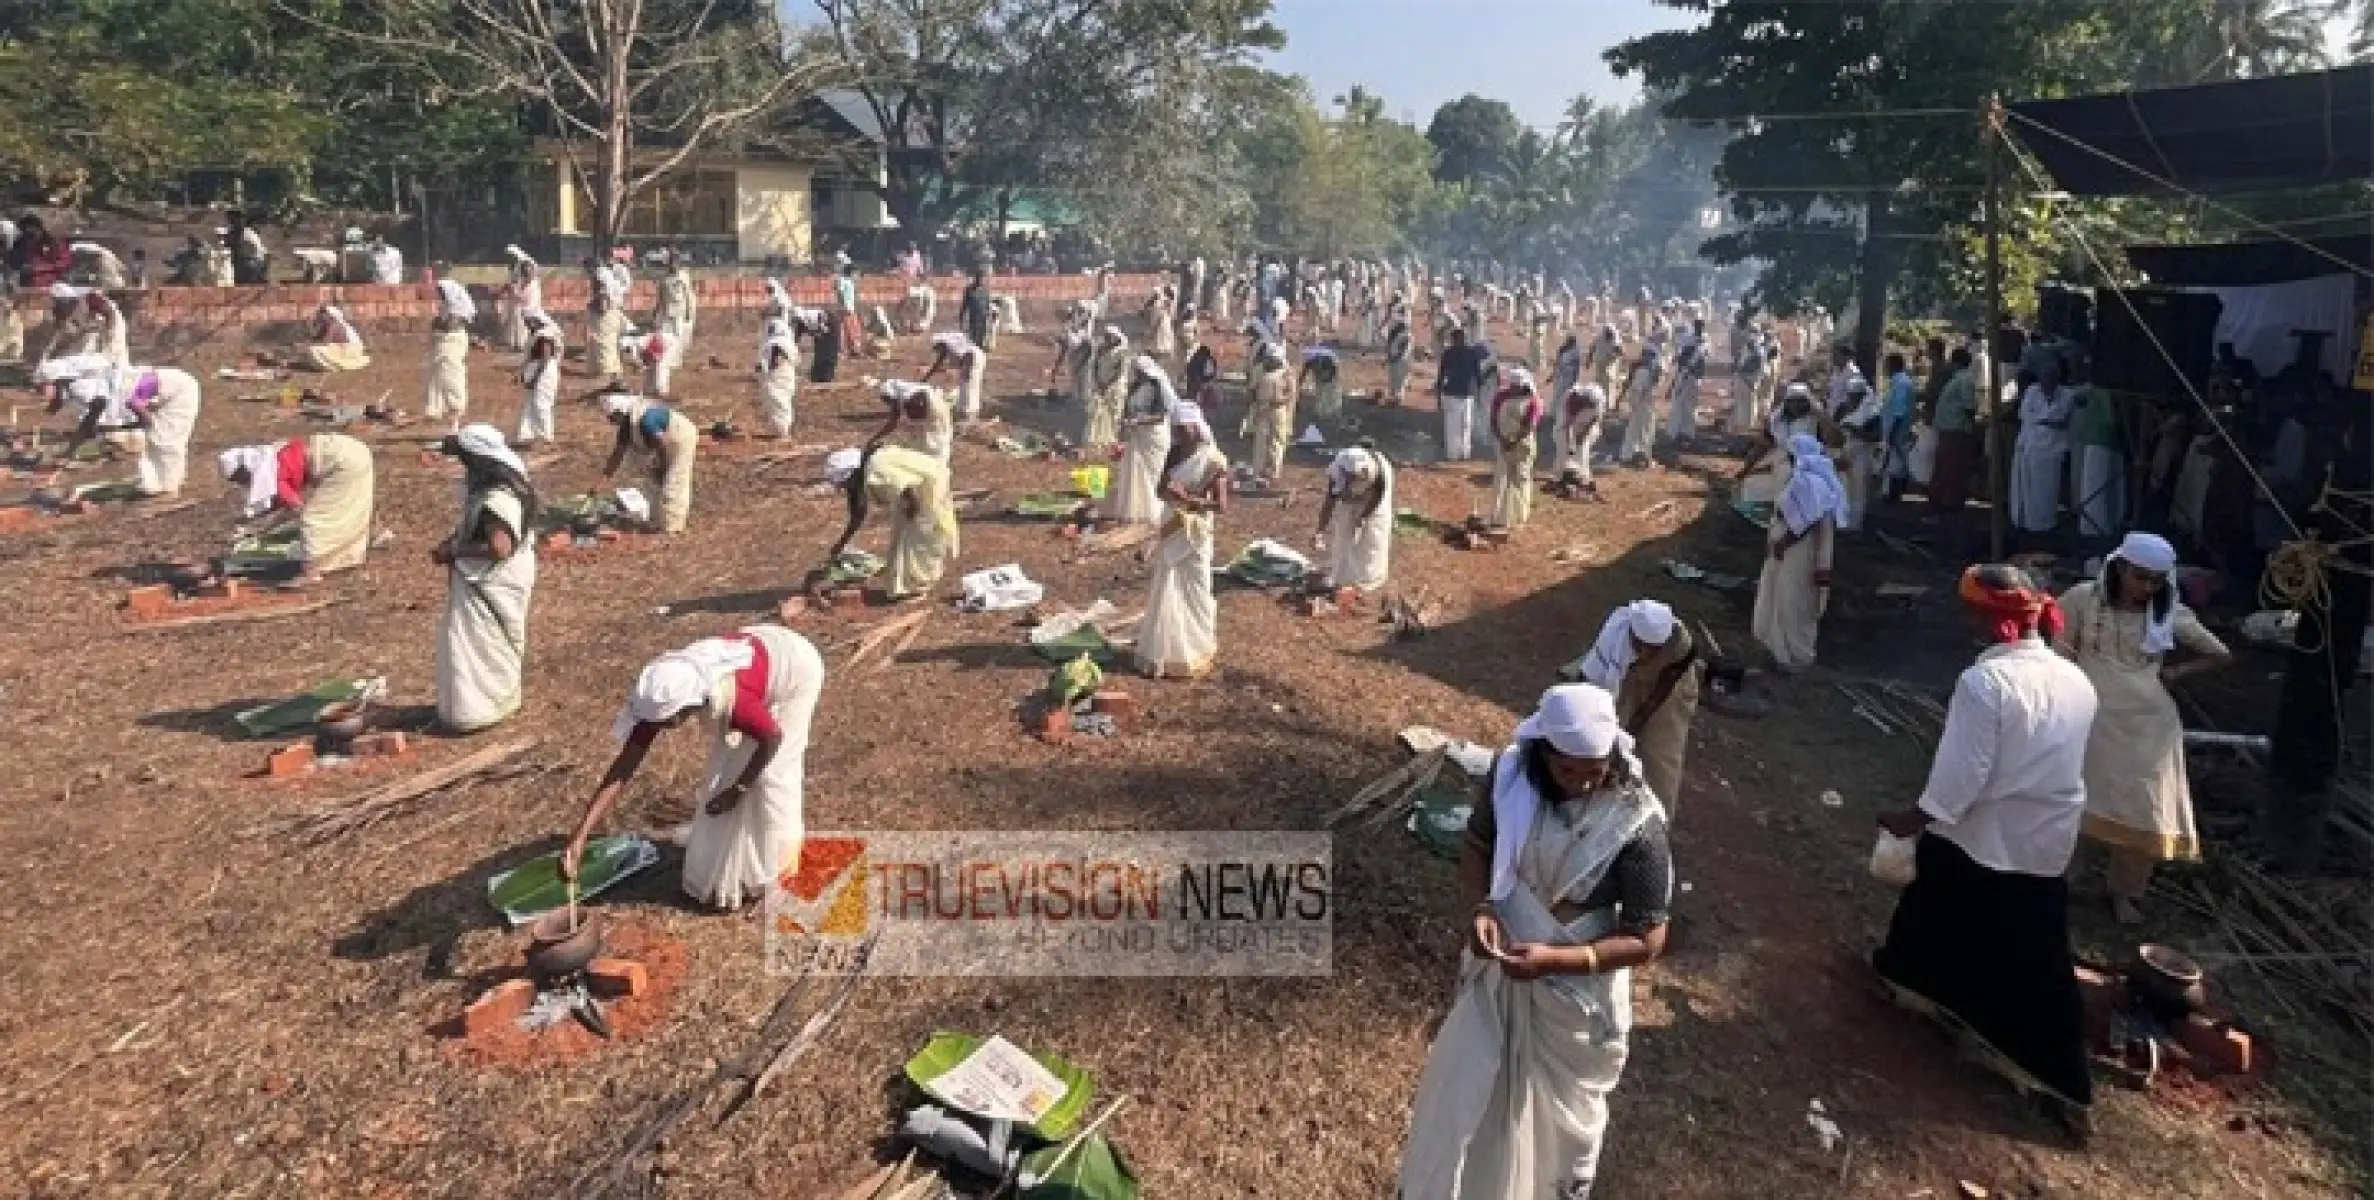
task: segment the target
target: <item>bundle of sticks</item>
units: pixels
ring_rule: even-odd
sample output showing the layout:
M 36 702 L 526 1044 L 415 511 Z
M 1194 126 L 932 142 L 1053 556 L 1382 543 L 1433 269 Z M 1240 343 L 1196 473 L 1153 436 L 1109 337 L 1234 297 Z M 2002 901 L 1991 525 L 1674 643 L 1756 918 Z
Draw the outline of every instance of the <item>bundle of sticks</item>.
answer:
M 418 775 L 272 819 L 250 830 L 250 836 L 284 836 L 303 845 L 318 845 L 370 828 L 417 808 L 434 797 L 486 783 L 538 775 L 567 768 L 553 763 L 511 763 L 538 743 L 532 738 L 485 748 L 455 762 Z
M 1362 828 L 1376 828 L 1407 814 L 1416 802 L 1416 798 L 1439 777 L 1447 761 L 1447 750 L 1439 747 L 1417 756 L 1372 780 L 1345 804 L 1329 814 L 1324 827 L 1334 828 L 1360 817 Z

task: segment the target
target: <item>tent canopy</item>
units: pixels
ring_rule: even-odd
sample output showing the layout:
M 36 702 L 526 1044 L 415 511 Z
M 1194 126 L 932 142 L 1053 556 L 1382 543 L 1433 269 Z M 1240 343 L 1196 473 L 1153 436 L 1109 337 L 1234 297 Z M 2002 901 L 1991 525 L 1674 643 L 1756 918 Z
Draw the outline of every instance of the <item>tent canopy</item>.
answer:
M 2159 285 L 2179 287 L 2229 287 L 2262 286 L 2351 273 L 2374 273 L 2374 233 L 2346 238 L 2313 239 L 2305 244 L 2275 240 L 2204 244 L 2128 246 L 2125 251 L 2131 265 Z
M 2295 188 L 2374 178 L 2374 63 L 2328 71 L 2183 87 L 2014 103 L 2010 128 L 2064 190 L 2085 196 L 2214 194 Z

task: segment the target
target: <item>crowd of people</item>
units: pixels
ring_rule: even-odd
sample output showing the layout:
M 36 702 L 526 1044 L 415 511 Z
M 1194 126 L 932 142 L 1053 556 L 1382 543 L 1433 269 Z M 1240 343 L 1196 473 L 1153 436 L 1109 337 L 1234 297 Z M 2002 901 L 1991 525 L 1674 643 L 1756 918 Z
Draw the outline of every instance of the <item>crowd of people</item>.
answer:
M 1184 264 L 1131 314 L 1118 312 L 1111 273 L 1061 315 L 1047 377 L 1073 409 L 1078 450 L 1115 461 L 1105 517 L 1154 528 L 1135 664 L 1152 678 L 1201 677 L 1222 653 L 1213 578 L 1217 527 L 1237 492 L 1275 488 L 1305 421 L 1343 433 L 1345 359 L 1373 354 L 1386 369 L 1380 407 L 1403 406 L 1415 358 L 1433 356 L 1444 462 L 1491 455 L 1490 525 L 1521 530 L 1545 481 L 1561 496 L 1593 496 L 1595 457 L 1634 465 L 1699 434 L 1710 355 L 1728 351 L 1733 383 L 1718 424 L 1754 440 L 1739 471 L 1739 498 L 1770 506 L 1753 634 L 1783 674 L 1813 667 L 1835 554 L 1874 511 L 1919 484 L 1939 510 L 1964 502 L 1981 415 L 2020 419 L 2011 503 L 2022 528 L 2053 528 L 2072 472 L 2087 529 L 2113 518 L 2087 489 L 2107 468 L 2056 440 L 2084 420 L 2083 358 L 2053 355 L 2022 371 L 2017 407 L 1997 392 L 1979 346 L 1887 356 L 1875 387 L 1843 348 L 1816 360 L 1827 318 L 1761 322 L 1706 299 L 1619 301 L 1534 277 L 1493 282 L 1404 262 Z M 2080 1117 L 2090 1100 L 2068 960 L 2066 875 L 2082 836 L 2104 845 L 2117 916 L 2136 921 L 2156 865 L 2199 855 L 2176 712 L 2165 683 L 2226 655 L 2176 593 L 2176 549 L 2163 537 L 2130 531 L 2094 577 L 2055 599 L 2010 566 L 1972 568 L 1960 593 L 1993 645 L 1962 677 L 1919 805 L 1881 820 L 1891 836 L 1918 837 L 1918 869 L 1875 965 L 1908 1004 L 1946 1013 L 1984 1040 L 2006 1072 Z M 1675 876 L 1667 834 L 1683 791 L 1689 734 L 1712 663 L 1671 607 L 1647 597 L 1622 606 L 1496 759 L 1466 835 L 1458 886 L 1474 917 L 1455 1004 L 1429 1055 L 1400 1172 L 1404 1197 L 1587 1195 L 1631 1030 L 1629 972 L 1663 953 Z M 872 353 L 898 332 L 927 335 L 932 361 L 916 378 L 869 380 L 885 418 L 869 439 L 825 459 L 848 521 L 809 580 L 821 589 L 872 515 L 889 527 L 879 587 L 894 602 L 930 596 L 962 548 L 952 477 L 956 428 L 989 412 L 988 361 L 1021 320 L 976 274 L 942 331 L 927 279 L 909 276 L 901 326 L 869 333 L 846 267 L 830 311 L 799 307 L 771 280 L 749 390 L 761 437 L 792 432 L 801 377 L 831 382 L 840 351 Z M 472 418 L 466 366 L 479 308 L 467 288 L 439 279 L 425 411 L 451 428 L 441 448 L 462 466 L 463 497 L 454 530 L 431 551 L 451 580 L 437 643 L 437 714 L 453 731 L 483 731 L 521 712 L 540 505 L 525 452 L 556 437 L 564 333 L 543 304 L 541 267 L 516 246 L 490 322 L 523 391 L 514 435 Z M 661 733 L 700 718 L 712 738 L 682 885 L 699 902 L 732 909 L 759 899 L 799 859 L 808 726 L 826 675 L 814 645 L 771 623 L 659 655 L 633 681 L 613 731 L 621 745 L 562 854 L 567 875 Z M 635 281 L 621 264 L 588 262 L 587 367 L 614 435 L 603 479 L 640 456 L 656 484 L 655 533 L 689 529 L 700 429 L 670 402 L 672 377 L 699 330 L 696 289 L 682 259 L 664 259 L 647 332 L 626 320 Z M 123 320 L 103 291 L 62 283 L 36 382 L 77 417 L 75 436 L 137 439 L 143 493 L 178 494 L 202 399 L 194 376 L 132 363 Z M 375 474 L 370 446 L 338 432 L 223 450 L 217 461 L 252 535 L 294 523 L 305 582 L 360 564 L 370 550 Z M 1398 465 L 1372 440 L 1335 437 L 1313 535 L 1319 586 L 1374 593 L 1390 581 Z M 355 370 L 369 361 L 353 321 L 325 305 L 305 356 L 319 370 Z M 1232 466 L 1212 421 L 1238 404 L 1250 461 Z M 1523 331 L 1524 356 L 1499 356 L 1495 322 Z M 1241 400 L 1222 384 L 1224 357 L 1241 364 Z M 1536 478 L 1545 424 L 1553 476 Z

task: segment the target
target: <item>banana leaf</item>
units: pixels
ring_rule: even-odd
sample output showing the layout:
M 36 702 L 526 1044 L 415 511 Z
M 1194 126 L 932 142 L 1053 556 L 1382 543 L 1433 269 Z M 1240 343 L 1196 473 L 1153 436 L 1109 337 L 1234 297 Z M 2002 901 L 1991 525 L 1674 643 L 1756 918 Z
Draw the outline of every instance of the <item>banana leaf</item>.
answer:
M 1085 1113 L 1093 1097 L 1093 1078 L 1087 1071 L 1050 1052 L 1030 1052 L 1030 1056 L 1066 1085 L 1065 1095 L 1036 1123 L 1017 1126 L 1042 1141 L 1057 1142 L 1069 1135 Z M 928 1044 L 905 1064 L 904 1075 L 922 1091 L 945 1104 L 946 1100 L 933 1091 L 933 1082 L 959 1066 L 988 1039 L 982 1036 L 942 1031 L 934 1033 Z
M 1032 648 L 1039 656 L 1051 662 L 1066 663 L 1083 656 L 1089 657 L 1100 667 L 1112 665 L 1116 658 L 1116 651 L 1101 629 L 1093 625 L 1085 625 L 1071 634 L 1041 643 L 1033 643 Z
M 559 851 L 546 853 L 491 878 L 488 883 L 489 902 L 515 927 L 567 904 L 567 888 L 559 873 Z M 581 901 L 597 895 L 657 862 L 659 849 L 647 839 L 631 835 L 618 835 L 589 840 L 580 863 L 578 895 Z
M 1084 1138 L 1050 1179 L 1042 1173 L 1062 1155 L 1061 1145 L 1044 1147 L 1024 1157 L 1021 1170 L 1040 1181 L 1020 1191 L 1021 1200 L 1136 1200 L 1141 1195 L 1139 1183 L 1118 1148 L 1110 1143 L 1100 1132 Z
M 1394 516 L 1393 527 L 1397 534 L 1433 536 L 1437 530 L 1436 522 L 1422 513 L 1408 509 L 1401 509 Z
M 124 502 L 139 499 L 143 494 L 135 480 L 120 480 L 83 485 L 74 489 L 74 498 L 95 502 Z
M 1447 787 L 1441 780 L 1421 791 L 1415 800 L 1408 827 L 1426 847 L 1441 857 L 1454 861 L 1458 859 L 1472 812 L 1474 797 L 1472 790 L 1462 785 L 1466 778 L 1463 773 L 1447 773 L 1455 776 Z
M 1759 528 L 1767 528 L 1772 516 L 1774 505 L 1768 502 L 1754 502 L 1742 500 L 1733 500 L 1730 506 L 1734 512 L 1751 524 Z
M 1046 519 L 1059 519 L 1069 516 L 1079 508 L 1086 498 L 1079 492 L 1042 492 L 1026 494 L 1017 499 L 1012 508 L 1015 514 L 1027 517 Z
M 321 711 L 334 704 L 351 702 L 361 697 L 372 684 L 365 680 L 335 679 L 321 684 L 299 695 L 273 703 L 246 710 L 235 715 L 234 720 L 248 737 L 265 737 L 311 726 L 318 718 Z

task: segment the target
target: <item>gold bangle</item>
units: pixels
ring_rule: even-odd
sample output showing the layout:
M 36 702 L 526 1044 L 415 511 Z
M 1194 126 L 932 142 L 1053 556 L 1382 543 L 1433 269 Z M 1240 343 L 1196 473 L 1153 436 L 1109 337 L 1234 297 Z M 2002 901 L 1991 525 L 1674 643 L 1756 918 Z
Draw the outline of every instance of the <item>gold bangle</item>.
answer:
M 1585 946 L 1587 961 L 1586 974 L 1599 974 L 1599 958 L 1595 946 Z

